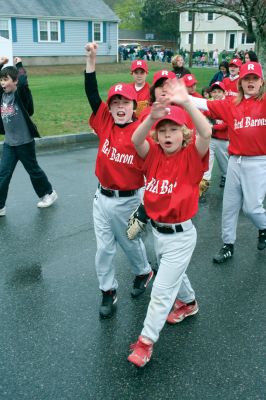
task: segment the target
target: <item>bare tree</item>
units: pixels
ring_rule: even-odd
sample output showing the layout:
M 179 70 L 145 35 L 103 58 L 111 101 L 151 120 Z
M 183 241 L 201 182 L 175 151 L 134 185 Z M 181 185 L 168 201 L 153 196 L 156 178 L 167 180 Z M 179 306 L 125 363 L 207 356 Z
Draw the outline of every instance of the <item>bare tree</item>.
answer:
M 249 36 L 254 38 L 256 47 L 255 49 L 259 59 L 264 68 L 266 68 L 266 0 L 187 0 L 176 0 L 175 8 L 173 11 L 177 11 L 181 12 L 188 11 L 203 13 L 211 12 L 229 17 L 236 21 L 237 23 Z M 171 12 L 171 10 L 167 11 Z

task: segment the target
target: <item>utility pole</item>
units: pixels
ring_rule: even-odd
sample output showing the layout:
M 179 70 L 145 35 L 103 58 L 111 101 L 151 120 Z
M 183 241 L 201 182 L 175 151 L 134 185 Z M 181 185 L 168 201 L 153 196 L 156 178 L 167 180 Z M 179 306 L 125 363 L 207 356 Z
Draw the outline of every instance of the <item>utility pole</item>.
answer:
M 193 59 L 193 51 L 194 39 L 195 23 L 195 13 L 193 10 L 192 15 L 192 20 L 191 37 L 190 50 L 189 65 L 190 69 L 192 67 Z

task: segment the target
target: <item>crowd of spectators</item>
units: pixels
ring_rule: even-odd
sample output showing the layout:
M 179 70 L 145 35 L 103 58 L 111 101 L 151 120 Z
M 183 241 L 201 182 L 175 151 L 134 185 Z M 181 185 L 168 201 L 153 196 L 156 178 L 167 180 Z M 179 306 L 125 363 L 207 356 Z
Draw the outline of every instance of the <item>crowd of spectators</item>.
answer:
M 131 61 L 138 59 L 149 61 L 157 61 L 166 62 L 170 63 L 174 53 L 172 48 L 166 48 L 162 47 L 162 48 L 158 50 L 153 48 L 152 46 L 141 46 L 138 48 L 131 46 L 133 47 L 126 47 L 120 44 L 119 49 L 119 60 L 122 61 L 130 60 Z
M 249 61 L 258 61 L 256 54 L 251 47 L 251 49 L 245 51 L 236 49 L 230 52 L 226 50 L 219 51 L 218 49 L 208 51 L 202 50 L 194 50 L 192 60 L 193 65 L 202 67 L 209 66 L 217 66 L 222 62 L 227 62 L 233 58 L 239 58 L 243 63 Z M 171 63 L 172 58 L 175 54 L 172 48 L 163 47 L 160 49 L 155 49 L 151 46 L 141 46 L 137 47 L 131 46 L 127 47 L 123 45 L 119 45 L 119 61 L 133 60 L 138 59 L 149 61 L 157 61 Z M 190 54 L 186 49 L 181 48 L 178 53 L 178 54 L 182 56 L 184 61 L 184 65 L 188 65 Z

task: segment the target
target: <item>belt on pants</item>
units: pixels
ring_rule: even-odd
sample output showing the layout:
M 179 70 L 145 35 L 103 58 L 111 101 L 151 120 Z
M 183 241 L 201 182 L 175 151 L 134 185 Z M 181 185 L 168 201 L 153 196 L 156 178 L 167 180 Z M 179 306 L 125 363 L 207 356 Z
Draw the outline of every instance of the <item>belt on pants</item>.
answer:
M 183 223 L 179 224 L 170 224 L 168 225 L 160 224 L 153 220 L 151 220 L 151 224 L 159 233 L 168 234 L 179 233 L 184 231 L 190 229 L 193 225 L 191 220 L 188 220 Z
M 108 189 L 103 187 L 99 184 L 98 186 L 100 193 L 108 197 L 130 197 L 135 195 L 137 191 L 138 190 L 132 190 L 124 191 Z

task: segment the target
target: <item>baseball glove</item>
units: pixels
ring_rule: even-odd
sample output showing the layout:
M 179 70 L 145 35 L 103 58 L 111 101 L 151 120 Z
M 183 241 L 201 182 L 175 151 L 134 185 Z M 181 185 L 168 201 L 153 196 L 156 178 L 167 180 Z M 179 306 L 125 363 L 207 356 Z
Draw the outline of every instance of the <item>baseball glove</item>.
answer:
M 126 233 L 129 240 L 133 240 L 140 234 L 145 231 L 146 226 L 148 219 L 143 204 L 140 204 L 138 208 L 132 213 L 128 221 L 128 225 Z
M 199 185 L 199 192 L 200 196 L 208 190 L 210 184 L 208 180 L 204 179 L 202 179 Z

